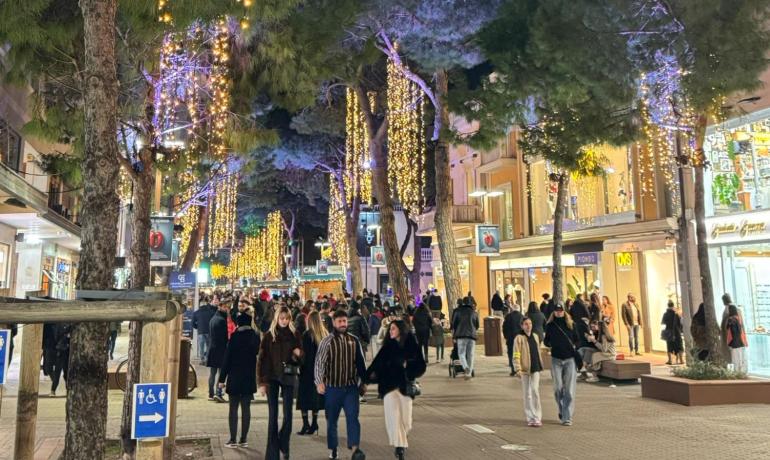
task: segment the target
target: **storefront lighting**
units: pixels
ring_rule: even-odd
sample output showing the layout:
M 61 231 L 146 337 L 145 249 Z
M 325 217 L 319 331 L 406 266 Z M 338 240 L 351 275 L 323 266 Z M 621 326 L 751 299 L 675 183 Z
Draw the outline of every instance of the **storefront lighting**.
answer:
M 497 190 L 496 191 L 492 191 L 486 194 L 487 197 L 498 197 L 503 195 L 504 193 L 504 192 Z
M 472 198 L 481 197 L 487 195 L 487 191 L 482 189 L 478 189 L 480 190 L 473 190 L 475 191 L 469 193 L 469 197 L 474 197 Z

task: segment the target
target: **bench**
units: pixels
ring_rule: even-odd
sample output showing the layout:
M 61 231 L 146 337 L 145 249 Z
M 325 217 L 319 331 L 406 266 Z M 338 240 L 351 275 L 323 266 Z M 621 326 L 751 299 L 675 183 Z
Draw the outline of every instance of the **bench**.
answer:
M 648 362 L 633 360 L 609 360 L 607 361 L 603 361 L 599 376 L 616 380 L 635 380 L 640 378 L 644 374 L 651 374 L 651 364 Z

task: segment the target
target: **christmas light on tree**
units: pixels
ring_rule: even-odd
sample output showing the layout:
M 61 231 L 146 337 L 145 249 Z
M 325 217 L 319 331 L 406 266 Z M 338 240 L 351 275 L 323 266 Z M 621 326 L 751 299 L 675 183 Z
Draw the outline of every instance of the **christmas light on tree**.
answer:
M 417 84 L 406 78 L 403 72 L 393 60 L 388 59 L 387 69 L 388 151 L 388 179 L 394 197 L 410 215 L 415 216 L 421 212 L 424 203 L 423 192 L 425 181 L 424 101 L 424 94 Z

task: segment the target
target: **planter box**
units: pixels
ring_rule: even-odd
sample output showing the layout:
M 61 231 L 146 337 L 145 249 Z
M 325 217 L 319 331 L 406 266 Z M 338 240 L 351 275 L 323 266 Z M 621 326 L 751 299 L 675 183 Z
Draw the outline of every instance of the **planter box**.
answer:
M 689 406 L 732 404 L 750 403 L 755 404 L 770 404 L 770 380 L 758 380 L 754 379 L 742 380 L 692 380 L 669 376 L 641 375 L 642 397 L 666 401 Z

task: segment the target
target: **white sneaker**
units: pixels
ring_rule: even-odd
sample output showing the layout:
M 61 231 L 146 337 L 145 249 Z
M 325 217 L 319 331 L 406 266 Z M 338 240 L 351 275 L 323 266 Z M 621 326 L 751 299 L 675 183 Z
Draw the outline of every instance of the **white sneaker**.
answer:
M 588 383 L 594 383 L 599 382 L 599 378 L 595 376 L 587 377 L 585 381 Z

